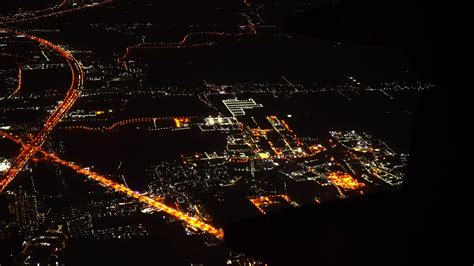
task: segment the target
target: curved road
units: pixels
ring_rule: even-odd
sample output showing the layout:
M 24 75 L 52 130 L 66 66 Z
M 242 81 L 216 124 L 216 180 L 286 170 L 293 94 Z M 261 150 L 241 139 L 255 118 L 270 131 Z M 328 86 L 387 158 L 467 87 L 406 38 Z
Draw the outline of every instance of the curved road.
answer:
M 193 227 L 213 235 L 220 240 L 224 237 L 223 230 L 206 223 L 199 218 L 169 207 L 163 203 L 134 191 L 121 184 L 116 183 L 112 181 L 104 176 L 85 168 L 81 167 L 77 164 L 60 159 L 57 155 L 43 151 L 42 146 L 50 133 L 61 120 L 79 97 L 79 93 L 83 87 L 84 75 L 81 65 L 77 59 L 71 54 L 63 48 L 48 41 L 35 36 L 17 33 L 17 37 L 25 37 L 47 46 L 62 56 L 68 63 L 72 73 L 72 82 L 65 98 L 59 106 L 58 105 L 47 120 L 43 129 L 27 143 L 22 143 L 20 139 L 0 131 L 0 136 L 14 141 L 22 145 L 22 149 L 18 157 L 14 160 L 9 168 L 0 181 L 0 192 L 2 192 L 8 185 L 22 170 L 28 161 L 38 152 L 51 161 L 73 169 L 78 173 L 88 176 L 91 179 L 110 189 L 136 199 L 141 202 L 156 209 L 161 210 Z
M 0 181 L 0 191 L 1 193 L 23 168 L 28 161 L 42 146 L 50 133 L 58 123 L 73 105 L 79 96 L 79 93 L 83 86 L 84 74 L 81 66 L 78 60 L 69 52 L 61 47 L 41 38 L 34 36 L 20 33 L 16 33 L 17 37 L 23 37 L 28 38 L 46 46 L 60 55 L 68 63 L 72 73 L 72 82 L 65 98 L 55 109 L 47 120 L 43 128 L 22 150 L 16 159 L 13 161 L 11 166 Z

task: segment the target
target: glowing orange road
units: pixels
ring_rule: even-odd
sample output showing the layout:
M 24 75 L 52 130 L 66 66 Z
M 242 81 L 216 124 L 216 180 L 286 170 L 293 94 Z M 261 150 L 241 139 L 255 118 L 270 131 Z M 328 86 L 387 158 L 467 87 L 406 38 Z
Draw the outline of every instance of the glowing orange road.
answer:
M 143 203 L 153 208 L 161 210 L 181 221 L 182 221 L 195 228 L 215 236 L 216 238 L 223 239 L 224 235 L 223 230 L 212 226 L 204 222 L 199 218 L 170 207 L 161 202 L 132 190 L 121 184 L 115 182 L 102 175 L 88 169 L 82 167 L 75 163 L 66 161 L 60 158 L 55 154 L 46 152 L 42 150 L 38 150 L 47 160 L 70 168 L 74 170 L 78 173 L 87 176 L 91 179 L 99 183 L 105 187 L 114 191 L 125 195 L 128 197 L 134 198 Z M 0 135 L 13 141 L 25 147 L 29 146 L 23 143 L 19 138 L 10 134 L 0 131 Z
M 25 146 L 17 157 L 12 163 L 0 182 L 0 192 L 2 192 L 24 167 L 27 162 L 42 146 L 46 140 L 49 134 L 72 106 L 79 96 L 79 92 L 83 85 L 84 75 L 81 65 L 74 56 L 64 49 L 63 48 L 48 41 L 35 36 L 17 33 L 17 37 L 23 37 L 28 38 L 46 46 L 57 53 L 67 61 L 71 70 L 72 76 L 72 82 L 64 100 L 55 109 L 47 120 L 43 129 Z
M 126 50 L 125 56 L 121 59 L 125 59 L 129 52 L 129 49 L 168 49 L 187 48 L 198 47 L 211 46 L 215 44 L 215 42 L 201 42 L 192 44 L 188 44 L 190 37 L 195 36 L 208 36 L 229 37 L 233 37 L 255 35 L 255 32 L 249 33 L 250 32 L 240 33 L 212 32 L 193 32 L 184 36 L 182 40 L 178 42 L 168 43 L 145 43 L 139 44 L 135 46 L 129 47 Z
M 212 41 L 208 42 L 202 42 L 191 44 L 189 44 L 190 37 L 195 36 L 207 36 L 228 37 L 232 37 L 247 36 L 256 35 L 256 32 L 254 28 L 250 28 L 252 32 L 237 33 L 215 32 L 193 32 L 188 34 L 183 37 L 181 41 L 177 42 L 167 43 L 144 43 L 129 47 L 126 48 L 125 53 L 121 58 L 120 61 L 124 62 L 128 56 L 131 49 L 135 50 L 146 49 L 173 49 L 188 48 L 207 47 L 215 45 L 215 42 Z
M 195 36 L 209 36 L 228 37 L 233 37 L 244 36 L 255 35 L 254 33 L 250 33 L 246 32 L 242 33 L 235 33 L 217 32 L 193 32 L 184 36 L 182 40 L 178 42 L 172 43 L 168 43 L 165 45 L 182 45 L 186 44 L 189 40 L 190 37 Z
M 54 154 L 44 152 L 48 159 L 61 165 L 66 166 L 74 170 L 78 173 L 88 176 L 89 178 L 114 191 L 136 199 L 145 204 L 156 209 L 160 209 L 170 215 L 177 219 L 185 222 L 191 226 L 213 235 L 220 239 L 223 239 L 223 231 L 212 226 L 202 221 L 201 219 L 175 209 L 168 206 L 163 203 L 134 191 L 121 184 L 114 182 L 99 174 L 88 169 L 83 168 L 74 163 L 65 161 L 59 158 Z
M 8 133 L 1 131 L 0 132 L 0 136 L 4 138 L 8 139 L 14 142 L 23 146 L 24 146 L 24 144 L 22 140 L 18 137 Z
M 169 120 L 173 120 L 178 128 L 181 127 L 182 123 L 189 123 L 191 117 L 147 117 L 143 118 L 135 118 L 123 120 L 115 123 L 110 126 L 106 127 L 99 127 L 77 126 L 68 126 L 63 129 L 71 130 L 78 129 L 93 131 L 111 131 L 119 127 L 131 124 L 144 123 L 150 123 L 156 121 Z
M 213 46 L 216 42 L 204 42 L 206 43 L 188 44 L 190 45 L 184 44 L 156 44 L 152 43 L 146 44 L 148 43 L 137 45 L 138 46 L 126 47 L 124 55 L 120 58 L 119 59 L 119 64 L 120 62 L 124 63 L 127 57 L 129 56 L 130 50 L 135 50 L 156 49 L 175 49 L 188 48 L 209 47 Z

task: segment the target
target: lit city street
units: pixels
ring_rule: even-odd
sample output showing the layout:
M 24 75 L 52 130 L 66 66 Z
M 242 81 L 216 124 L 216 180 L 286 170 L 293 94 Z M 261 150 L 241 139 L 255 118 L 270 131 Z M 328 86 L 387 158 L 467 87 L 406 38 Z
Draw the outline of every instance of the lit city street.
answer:
M 243 221 L 266 221 L 275 215 L 307 208 L 324 208 L 329 204 L 397 192 L 406 184 L 407 165 L 411 156 L 415 115 L 423 98 L 438 86 L 419 72 L 405 50 L 395 47 L 383 48 L 371 34 L 354 34 L 342 39 L 337 23 L 350 23 L 341 18 L 331 20 L 316 12 L 321 8 L 330 16 L 344 6 L 338 1 L 313 0 L 169 2 L 165 3 L 148 0 L 7 0 L 0 16 L 0 240 L 7 247 L 0 255 L 0 265 L 88 265 L 105 263 L 115 265 L 271 265 L 259 257 L 228 246 L 227 227 Z M 278 239 L 280 231 L 293 230 L 289 225 L 272 233 Z M 311 16 L 326 22 L 306 23 Z M 375 43 L 366 44 L 353 36 L 365 38 Z M 329 28 L 326 36 L 316 27 Z M 327 217 L 319 217 L 307 223 L 317 222 Z M 295 261 L 286 265 L 303 265 Z

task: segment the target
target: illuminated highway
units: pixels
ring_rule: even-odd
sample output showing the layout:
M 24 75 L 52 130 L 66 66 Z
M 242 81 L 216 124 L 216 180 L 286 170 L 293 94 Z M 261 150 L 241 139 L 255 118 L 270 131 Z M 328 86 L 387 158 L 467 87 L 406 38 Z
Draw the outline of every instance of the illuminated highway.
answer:
M 104 186 L 115 191 L 136 199 L 149 206 L 163 211 L 179 220 L 186 222 L 190 226 L 213 235 L 218 238 L 223 239 L 223 231 L 212 226 L 204 222 L 200 219 L 189 215 L 168 206 L 152 198 L 143 195 L 130 189 L 123 185 L 116 183 L 97 173 L 81 167 L 74 163 L 65 161 L 61 159 L 54 154 L 42 151 L 41 148 L 49 134 L 72 106 L 79 96 L 79 92 L 83 86 L 84 74 L 80 63 L 67 51 L 59 46 L 55 45 L 48 41 L 37 37 L 24 34 L 17 34 L 17 37 L 25 37 L 47 46 L 62 56 L 68 63 L 70 67 L 72 75 L 72 82 L 65 99 L 62 102 L 52 113 L 45 123 L 45 127 L 27 144 L 22 143 L 19 139 L 5 133 L 0 134 L 3 136 L 22 144 L 22 150 L 18 156 L 12 163 L 8 171 L 4 174 L 3 178 L 0 182 L 0 191 L 3 191 L 22 169 L 29 160 L 39 151 L 50 161 L 72 168 L 78 173 L 85 175 Z M 180 127 L 182 123 L 189 121 L 187 117 L 174 119 L 177 127 Z
M 0 136 L 3 138 L 9 139 L 9 140 L 14 142 L 22 146 L 22 147 L 24 146 L 24 142 L 17 136 L 15 136 L 11 134 L 1 131 L 0 132 Z
M 186 35 L 185 35 L 181 41 L 173 43 L 168 43 L 164 45 L 183 45 L 189 42 L 190 37 L 197 36 L 209 36 L 228 37 L 233 37 L 244 36 L 255 35 L 255 33 L 244 32 L 242 33 L 235 33 L 217 32 L 192 32 Z
M 42 146 L 50 133 L 58 123 L 73 105 L 79 96 L 79 93 L 82 88 L 84 79 L 84 74 L 81 65 L 73 55 L 61 47 L 38 37 L 25 34 L 17 33 L 17 37 L 21 37 L 28 38 L 46 46 L 60 55 L 69 65 L 72 75 L 72 81 L 66 96 L 59 106 L 57 106 L 45 123 L 43 129 L 25 146 L 17 157 L 12 163 L 10 168 L 4 175 L 0 183 L 0 192 L 4 190 L 13 179 L 20 173 L 27 162 Z
M 54 154 L 48 153 L 44 153 L 48 159 L 52 161 L 75 170 L 76 172 L 87 176 L 91 179 L 110 189 L 130 197 L 134 198 L 143 203 L 149 206 L 163 211 L 179 220 L 183 221 L 193 227 L 213 235 L 219 239 L 223 239 L 223 231 L 212 226 L 204 222 L 200 219 L 189 215 L 185 213 L 170 207 L 161 202 L 132 190 L 121 184 L 112 181 L 103 176 L 88 169 L 83 168 L 74 163 L 65 161 L 59 158 Z
M 251 32 L 236 33 L 216 32 L 192 32 L 184 36 L 181 41 L 177 42 L 165 43 L 159 43 L 155 42 L 147 43 L 143 43 L 133 46 L 126 48 L 124 55 L 120 59 L 123 63 L 128 56 L 131 50 L 152 49 L 172 49 L 189 48 L 208 47 L 213 46 L 217 43 L 213 41 L 190 43 L 190 38 L 194 36 L 205 36 L 226 37 L 230 37 L 251 36 L 257 34 L 255 29 L 251 28 Z
M 174 121 L 176 127 L 181 128 L 183 124 L 189 123 L 192 117 L 146 117 L 142 118 L 133 118 L 120 121 L 115 123 L 110 126 L 106 127 L 105 126 L 99 127 L 91 127 L 78 125 L 72 126 L 67 126 L 63 129 L 69 130 L 73 130 L 80 129 L 78 130 L 97 131 L 111 131 L 116 129 L 120 127 L 132 124 L 147 123 L 152 123 L 157 121 L 170 120 Z
M 148 197 L 130 189 L 124 185 L 115 182 L 102 175 L 88 169 L 82 167 L 75 163 L 66 161 L 60 158 L 55 154 L 46 152 L 38 148 L 37 151 L 41 153 L 44 157 L 44 159 L 70 168 L 74 170 L 78 173 L 86 176 L 99 183 L 103 186 L 114 191 L 135 199 L 155 209 L 161 210 L 177 219 L 186 223 L 190 226 L 210 234 L 219 239 L 223 239 L 224 235 L 223 230 L 214 227 L 204 222 L 199 218 L 170 207 L 159 201 L 154 198 Z M 0 131 L 0 136 L 8 139 L 27 148 L 29 144 L 24 144 L 19 138 L 10 134 Z

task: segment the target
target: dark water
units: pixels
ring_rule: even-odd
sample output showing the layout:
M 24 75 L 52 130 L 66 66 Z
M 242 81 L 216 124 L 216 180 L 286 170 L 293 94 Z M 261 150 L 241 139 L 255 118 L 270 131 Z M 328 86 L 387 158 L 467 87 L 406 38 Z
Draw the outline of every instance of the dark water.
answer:
M 23 78 L 22 79 L 22 88 L 20 91 L 21 95 L 28 96 L 32 95 L 34 96 L 39 95 L 43 95 L 45 92 L 62 93 L 65 95 L 70 86 L 71 82 L 71 73 L 70 68 L 66 67 L 64 68 L 46 69 L 30 70 L 26 70 L 22 71 Z
M 147 64 L 145 85 L 194 84 L 201 83 L 203 79 L 218 83 L 261 82 L 281 80 L 282 74 L 295 83 L 326 83 L 339 82 L 353 76 L 363 83 L 397 80 L 417 80 L 419 76 L 412 65 L 412 58 L 402 49 L 346 45 L 333 47 L 332 43 L 304 37 L 287 38 L 269 35 L 262 35 L 239 41 L 235 40 L 219 40 L 216 46 L 208 48 L 178 49 L 155 49 L 132 52 L 129 58 L 137 61 L 139 65 Z M 241 3 L 225 1 L 186 2 L 180 1 L 163 4 L 152 1 L 119 1 L 117 4 L 75 13 L 65 18 L 58 18 L 48 21 L 46 25 L 50 23 L 56 28 L 60 25 L 61 32 L 52 34 L 41 33 L 44 37 L 60 43 L 73 43 L 85 49 L 95 50 L 97 56 L 103 60 L 111 60 L 113 54 L 123 54 L 125 47 L 140 43 L 144 35 L 146 42 L 176 42 L 188 33 L 198 31 L 242 32 L 237 26 L 243 24 L 238 11 Z M 96 28 L 90 24 L 108 25 L 112 27 L 118 24 L 130 25 L 134 23 L 142 23 L 142 27 L 128 31 L 128 33 L 104 30 L 102 25 Z M 148 22 L 151 26 L 143 26 Z
M 153 98 L 147 97 L 140 97 L 134 98 L 127 104 L 125 113 L 123 115 L 126 117 L 140 116 L 151 117 L 184 116 L 206 116 L 211 114 L 212 110 L 196 97 L 192 96 L 168 96 L 166 97 Z
M 110 162 L 119 161 L 134 162 L 138 165 L 143 165 L 153 162 L 164 160 L 172 160 L 180 158 L 180 155 L 184 153 L 222 150 L 225 146 L 225 140 L 224 136 L 217 132 L 202 132 L 198 129 L 170 131 L 157 131 L 149 132 L 142 130 L 136 130 L 134 126 L 130 129 L 122 129 L 110 133 L 80 132 L 56 133 L 54 141 L 60 141 L 64 139 L 68 156 L 74 157 L 82 162 L 93 163 L 97 161 L 107 165 Z
M 138 61 L 148 65 L 147 71 L 148 77 L 146 81 L 148 85 L 188 84 L 199 83 L 204 79 L 215 83 L 266 82 L 282 81 L 281 76 L 283 75 L 293 82 L 309 84 L 316 83 L 333 83 L 346 80 L 350 76 L 356 77 L 361 83 L 371 84 L 383 81 L 402 80 L 417 80 L 417 74 L 412 72 L 409 59 L 402 50 L 360 47 L 341 47 L 333 48 L 329 44 L 309 39 L 292 39 L 257 37 L 252 39 L 233 42 L 224 42 L 212 47 L 185 49 L 156 49 L 133 52 L 132 54 Z
M 49 36 L 54 40 L 79 45 L 86 49 L 93 49 L 98 52 L 97 56 L 105 58 L 113 52 L 123 52 L 125 47 L 129 45 L 135 45 L 142 35 L 147 35 L 147 41 L 157 40 L 168 41 L 176 41 L 189 32 L 197 29 L 207 31 L 220 25 L 218 31 L 236 29 L 241 17 L 237 11 L 241 4 L 240 2 L 210 0 L 210 1 L 193 2 L 182 0 L 177 1 L 161 2 L 149 0 L 119 0 L 110 5 L 94 9 L 88 9 L 72 13 L 65 17 L 50 18 L 43 23 L 44 27 L 61 28 L 60 36 Z M 91 25 L 98 24 L 104 24 L 110 26 L 123 24 L 128 25 L 135 23 L 152 24 L 154 26 L 135 29 L 127 34 L 119 33 L 115 31 L 105 31 L 102 27 L 96 28 Z M 79 31 L 83 34 L 75 34 Z
M 19 154 L 20 150 L 20 146 L 13 142 L 2 137 L 0 137 L 0 162 L 1 162 L 3 158 L 12 158 L 18 154 Z
M 41 126 L 50 114 L 49 111 L 58 105 L 58 101 L 62 100 L 65 96 L 71 84 L 71 74 L 68 68 L 59 68 L 55 69 L 35 70 L 22 70 L 22 85 L 17 95 L 27 98 L 23 101 L 4 100 L 3 105 L 13 107 L 6 113 L 0 113 L 0 123 L 14 127 L 20 124 L 28 126 L 29 130 L 37 126 Z M 40 108 L 38 110 L 29 108 L 34 107 Z

